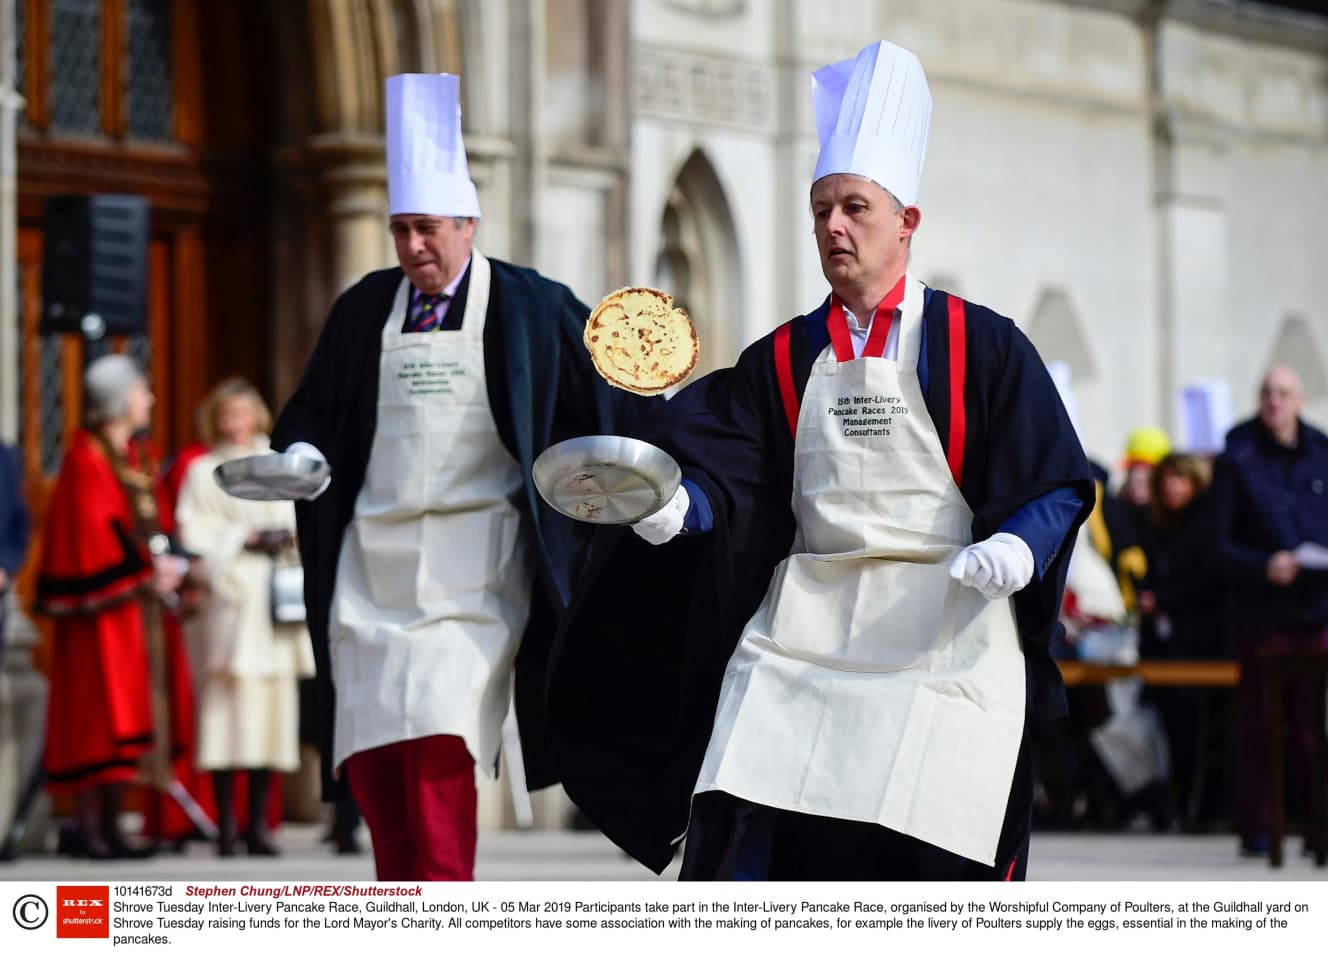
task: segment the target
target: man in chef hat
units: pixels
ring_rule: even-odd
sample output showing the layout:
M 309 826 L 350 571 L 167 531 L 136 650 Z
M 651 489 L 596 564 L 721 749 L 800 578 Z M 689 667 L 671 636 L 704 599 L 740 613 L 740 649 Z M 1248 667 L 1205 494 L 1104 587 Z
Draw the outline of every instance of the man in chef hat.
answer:
M 274 447 L 327 462 L 325 490 L 297 509 L 308 616 L 317 661 L 326 797 L 343 796 L 347 782 L 369 825 L 380 880 L 471 879 L 476 844 L 475 766 L 495 774 L 515 663 L 517 709 L 530 788 L 556 781 L 545 752 L 542 686 L 545 655 L 579 560 L 585 535 L 536 499 L 530 465 L 546 446 L 571 435 L 607 433 L 633 421 L 627 397 L 597 379 L 581 340 L 588 309 L 564 286 L 525 268 L 485 257 L 472 243 L 481 210 L 462 142 L 458 76 L 407 74 L 386 80 L 388 223 L 400 265 L 369 274 L 338 297 L 302 379 L 272 431 Z
M 882 41 L 813 74 L 813 94 L 821 151 L 810 187 L 811 217 L 829 293 L 820 307 L 785 324 L 746 350 L 733 370 L 693 384 L 665 408 L 655 440 L 679 459 L 685 480 L 676 503 L 633 527 L 640 539 L 620 542 L 571 622 L 549 687 L 555 752 L 569 792 L 612 838 L 658 872 L 685 831 L 684 877 L 800 879 L 1011 879 L 1024 875 L 1033 792 L 1027 733 L 1065 710 L 1064 689 L 1051 655 L 1069 550 L 1094 496 L 1089 467 L 1048 371 L 1011 319 L 926 286 L 907 272 L 909 246 L 922 221 L 917 198 L 932 109 L 927 80 L 915 55 Z M 623 651 L 622 626 L 646 607 L 631 596 L 645 588 L 654 603 L 686 603 L 685 619 L 662 618 Z M 616 705 L 610 690 L 626 678 L 653 694 Z M 594 729 L 596 716 L 614 721 L 613 733 Z M 652 657 L 662 658 L 658 673 L 640 669 Z

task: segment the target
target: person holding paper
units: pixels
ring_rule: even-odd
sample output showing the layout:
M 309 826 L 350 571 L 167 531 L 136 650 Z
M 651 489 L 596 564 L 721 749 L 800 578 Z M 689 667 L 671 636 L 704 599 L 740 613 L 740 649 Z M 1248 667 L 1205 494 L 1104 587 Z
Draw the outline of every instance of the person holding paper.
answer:
M 1265 741 L 1265 691 L 1261 657 L 1267 651 L 1328 651 L 1328 571 L 1314 562 L 1313 547 L 1328 545 L 1328 436 L 1300 418 L 1305 396 L 1299 375 L 1289 367 L 1279 364 L 1268 370 L 1261 383 L 1258 415 L 1230 430 L 1225 449 L 1215 464 L 1211 498 L 1213 513 L 1212 532 L 1216 553 L 1228 583 L 1232 640 L 1242 670 L 1238 692 L 1238 829 L 1243 853 L 1255 855 L 1267 852 L 1270 809 L 1264 775 Z M 1292 684 L 1286 702 L 1290 732 L 1289 777 L 1298 780 L 1302 806 L 1309 806 L 1306 785 L 1313 748 L 1312 699 L 1309 684 Z
M 813 95 L 821 152 L 809 189 L 812 223 L 830 293 L 823 304 L 747 348 L 734 369 L 693 384 L 669 403 L 648 435 L 680 461 L 685 479 L 676 503 L 633 527 L 638 537 L 604 537 L 593 582 L 580 591 L 552 667 L 548 708 L 566 790 L 610 837 L 657 872 L 669 863 L 675 842 L 687 832 L 684 878 L 793 879 L 1018 879 L 1025 870 L 1033 793 L 1027 736 L 1032 725 L 1064 713 L 1064 689 L 1050 653 L 1070 546 L 1094 496 L 1089 467 L 1047 369 L 1010 319 L 927 286 L 908 272 L 909 248 L 922 216 L 916 202 L 932 109 L 926 77 L 915 55 L 885 41 L 814 73 Z
M 335 798 L 348 784 L 370 828 L 378 877 L 385 880 L 471 879 L 476 847 L 475 765 L 494 775 L 516 668 L 515 693 L 527 782 L 531 790 L 556 781 L 543 730 L 543 666 L 556 621 L 569 595 L 589 531 L 538 500 L 530 467 L 545 447 L 570 436 L 606 433 L 633 423 L 637 400 L 599 381 L 581 339 L 589 310 L 564 286 L 528 269 L 484 256 L 472 243 L 481 211 L 463 147 L 457 76 L 408 74 L 390 77 L 386 85 L 387 217 L 400 266 L 371 273 L 338 297 L 298 387 L 276 421 L 272 447 L 324 459 L 331 471 L 323 493 L 296 506 L 324 738 L 325 797 Z

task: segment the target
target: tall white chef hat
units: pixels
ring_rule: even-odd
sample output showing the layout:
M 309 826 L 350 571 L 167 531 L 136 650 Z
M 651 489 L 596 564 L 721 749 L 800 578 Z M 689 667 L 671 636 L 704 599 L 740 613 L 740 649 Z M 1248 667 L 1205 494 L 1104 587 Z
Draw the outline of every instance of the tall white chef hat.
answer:
M 930 92 L 922 66 L 914 54 L 885 40 L 863 48 L 855 58 L 828 65 L 813 73 L 813 99 L 820 150 L 813 181 L 832 174 L 853 174 L 875 181 L 906 205 L 915 205 L 927 144 L 932 106 Z
M 389 215 L 410 213 L 477 218 L 481 215 L 476 187 L 470 177 L 462 137 L 458 76 L 448 74 L 403 74 L 389 77 L 386 82 L 386 149 L 388 176 Z

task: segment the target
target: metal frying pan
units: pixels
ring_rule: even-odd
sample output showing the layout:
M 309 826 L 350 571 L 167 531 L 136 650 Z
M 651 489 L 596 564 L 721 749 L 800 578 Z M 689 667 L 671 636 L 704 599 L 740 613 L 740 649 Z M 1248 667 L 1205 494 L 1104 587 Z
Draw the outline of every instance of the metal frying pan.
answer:
M 306 455 L 275 453 L 235 459 L 221 463 L 214 471 L 214 477 L 220 487 L 230 495 L 244 499 L 266 501 L 284 501 L 311 498 L 320 490 L 329 472 L 327 463 Z
M 532 474 L 541 497 L 556 510 L 579 521 L 605 525 L 617 525 L 634 523 L 658 511 L 668 503 L 681 483 L 681 471 L 672 456 L 645 441 L 621 436 L 587 436 L 567 440 L 545 450 L 533 463 Z

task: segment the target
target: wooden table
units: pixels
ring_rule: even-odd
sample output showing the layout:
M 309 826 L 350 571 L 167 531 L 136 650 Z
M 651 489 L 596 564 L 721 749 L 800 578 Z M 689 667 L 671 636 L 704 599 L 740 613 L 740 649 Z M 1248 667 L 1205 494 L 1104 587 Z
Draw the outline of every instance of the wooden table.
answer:
M 1057 660 L 1066 687 L 1101 686 L 1119 678 L 1140 677 L 1146 685 L 1157 687 L 1214 688 L 1234 688 L 1241 678 L 1237 661 L 1226 659 L 1197 659 L 1193 660 L 1146 660 L 1133 665 L 1104 665 L 1072 660 Z M 1214 726 L 1209 699 L 1200 701 L 1195 729 L 1200 755 L 1195 759 L 1194 774 L 1190 784 L 1190 796 L 1186 805 L 1181 807 L 1184 817 L 1192 823 L 1198 818 L 1202 793 L 1213 756 L 1211 748 Z
M 1166 687 L 1234 687 L 1239 681 L 1239 667 L 1235 660 L 1213 659 L 1209 660 L 1146 660 L 1132 666 L 1103 665 L 1071 660 L 1057 660 L 1066 687 L 1101 685 L 1122 677 L 1140 677 L 1146 685 Z

